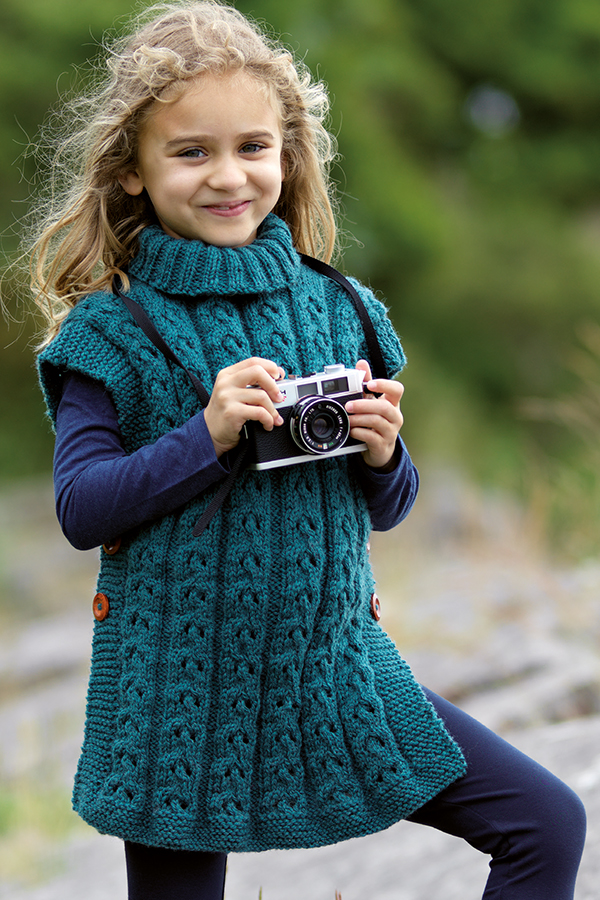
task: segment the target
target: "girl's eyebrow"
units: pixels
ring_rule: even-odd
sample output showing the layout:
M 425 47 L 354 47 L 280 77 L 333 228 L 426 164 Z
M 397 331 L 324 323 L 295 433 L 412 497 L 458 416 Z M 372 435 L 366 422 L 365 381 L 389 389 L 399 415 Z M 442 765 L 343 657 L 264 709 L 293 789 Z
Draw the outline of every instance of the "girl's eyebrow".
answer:
M 201 144 L 209 142 L 214 139 L 209 135 L 192 135 L 178 137 L 168 141 L 165 146 L 169 148 L 181 145 L 188 144 Z M 243 142 L 262 139 L 273 140 L 276 138 L 270 130 L 259 130 L 240 134 L 236 138 L 236 142 Z

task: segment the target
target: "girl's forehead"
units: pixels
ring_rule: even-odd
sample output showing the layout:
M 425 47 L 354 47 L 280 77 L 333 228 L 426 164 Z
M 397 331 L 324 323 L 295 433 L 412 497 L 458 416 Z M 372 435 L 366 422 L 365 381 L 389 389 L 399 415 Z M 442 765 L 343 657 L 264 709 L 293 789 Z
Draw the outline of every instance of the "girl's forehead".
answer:
M 235 72 L 230 74 L 220 75 L 206 74 L 185 83 L 172 101 L 161 105 L 148 120 L 147 127 L 154 130 L 153 126 L 157 126 L 159 134 L 166 131 L 191 129 L 196 134 L 227 133 L 231 135 L 235 132 L 246 133 L 264 129 L 274 133 L 281 132 L 281 117 L 278 109 L 273 104 L 269 93 L 255 77 L 244 72 Z
M 276 90 L 271 84 L 244 68 L 227 70 L 223 72 L 206 72 L 189 79 L 176 82 L 168 88 L 157 102 L 159 106 L 174 103 L 186 96 L 196 94 L 200 95 L 206 91 L 221 93 L 233 91 L 237 94 L 260 99 L 267 103 L 281 121 L 281 105 Z M 152 108 L 157 108 L 155 103 Z
M 250 111 L 262 107 L 269 118 L 275 117 L 278 129 L 282 132 L 282 112 L 278 97 L 273 87 L 245 69 L 236 69 L 223 72 L 207 72 L 191 78 L 173 83 L 161 96 L 147 107 L 138 127 L 138 136 L 142 138 L 157 127 L 162 131 L 161 125 L 172 123 L 174 114 L 179 120 L 191 114 L 196 118 L 203 106 L 208 118 L 219 117 L 219 111 L 237 108 L 242 118 Z

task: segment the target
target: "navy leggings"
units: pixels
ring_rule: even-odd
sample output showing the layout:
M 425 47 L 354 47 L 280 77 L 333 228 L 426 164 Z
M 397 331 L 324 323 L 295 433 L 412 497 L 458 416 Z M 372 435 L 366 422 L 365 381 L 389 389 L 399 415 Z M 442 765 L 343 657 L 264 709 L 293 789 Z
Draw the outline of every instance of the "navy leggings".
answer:
M 463 750 L 468 764 L 467 774 L 410 816 L 410 821 L 430 826 L 463 838 L 478 850 L 491 856 L 490 873 L 482 900 L 573 900 L 575 882 L 585 837 L 585 813 L 579 798 L 555 776 L 453 705 L 429 691 L 424 691 Z M 130 900 L 222 900 L 224 893 L 226 854 L 163 850 L 125 843 Z

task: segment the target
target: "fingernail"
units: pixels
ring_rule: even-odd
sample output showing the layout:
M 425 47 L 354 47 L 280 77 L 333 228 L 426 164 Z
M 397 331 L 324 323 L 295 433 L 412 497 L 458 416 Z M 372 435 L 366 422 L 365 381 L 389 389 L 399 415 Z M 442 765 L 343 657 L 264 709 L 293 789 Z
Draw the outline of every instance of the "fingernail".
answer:
M 278 415 L 275 421 L 275 424 L 279 426 L 283 424 L 284 421 L 280 414 Z
M 348 413 L 352 413 L 354 410 L 354 404 L 351 400 L 346 404 L 345 408 Z

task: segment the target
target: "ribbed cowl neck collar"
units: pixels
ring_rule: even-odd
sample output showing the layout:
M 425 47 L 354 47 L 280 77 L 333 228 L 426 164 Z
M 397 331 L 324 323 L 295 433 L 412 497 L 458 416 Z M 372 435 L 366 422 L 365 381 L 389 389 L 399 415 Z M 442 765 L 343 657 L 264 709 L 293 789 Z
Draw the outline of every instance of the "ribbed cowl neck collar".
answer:
M 292 244 L 291 234 L 286 224 L 274 214 L 270 214 L 261 225 L 257 238 L 251 245 L 239 248 L 221 248 L 198 241 L 172 238 L 157 226 L 149 226 L 140 235 L 140 250 L 128 269 L 131 275 L 152 286 L 167 293 L 191 296 L 207 294 L 237 295 L 262 293 L 275 291 L 295 281 L 300 267 L 300 259 Z

